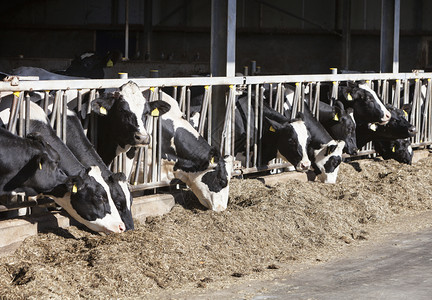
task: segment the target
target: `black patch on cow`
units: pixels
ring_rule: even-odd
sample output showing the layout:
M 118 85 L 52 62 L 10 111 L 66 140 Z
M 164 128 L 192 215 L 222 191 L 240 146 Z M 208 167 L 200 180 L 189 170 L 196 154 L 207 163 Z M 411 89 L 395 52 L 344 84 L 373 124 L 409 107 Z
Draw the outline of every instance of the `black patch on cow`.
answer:
M 340 164 L 342 160 L 340 156 L 330 156 L 326 163 L 324 165 L 325 173 L 331 173 L 335 171 L 335 170 Z
M 163 158 L 168 160 L 175 161 L 174 170 L 182 170 L 186 172 L 197 172 L 207 170 L 210 161 L 213 157 L 216 164 L 219 160 L 220 156 L 215 148 L 211 147 L 204 138 L 200 136 L 196 137 L 189 131 L 182 127 L 177 128 L 174 133 L 174 128 L 173 121 L 163 119 L 163 137 L 167 137 L 170 139 L 162 143 L 162 148 Z M 174 143 L 175 149 L 171 147 L 171 137 L 174 137 Z
M 208 186 L 209 190 L 212 192 L 218 193 L 219 192 L 228 185 L 228 174 L 226 171 L 225 163 L 223 159 L 221 159 L 218 164 L 214 171 L 213 170 L 208 172 L 204 175 L 203 176 L 201 181 Z

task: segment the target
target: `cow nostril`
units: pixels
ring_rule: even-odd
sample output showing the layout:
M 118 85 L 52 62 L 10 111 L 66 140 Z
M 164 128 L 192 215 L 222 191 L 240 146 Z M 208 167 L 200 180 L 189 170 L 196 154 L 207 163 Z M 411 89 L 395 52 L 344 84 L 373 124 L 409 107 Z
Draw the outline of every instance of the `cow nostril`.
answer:
M 126 231 L 125 224 L 124 223 L 120 223 L 119 226 L 119 233 L 125 232 Z
M 137 133 L 134 137 L 137 144 L 148 144 L 150 142 L 150 138 L 149 135 L 142 135 L 144 134 Z

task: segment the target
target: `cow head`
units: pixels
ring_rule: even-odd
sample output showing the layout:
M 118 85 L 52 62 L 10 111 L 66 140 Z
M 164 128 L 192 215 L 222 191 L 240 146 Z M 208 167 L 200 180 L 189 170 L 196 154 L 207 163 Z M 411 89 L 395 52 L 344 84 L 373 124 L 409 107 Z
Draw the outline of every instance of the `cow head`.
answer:
M 102 177 L 101 170 L 97 167 L 91 167 L 77 176 L 73 176 L 68 185 L 54 189 L 51 193 L 56 203 L 63 207 L 74 219 L 83 224 L 92 230 L 99 232 L 110 233 L 120 233 L 125 231 L 125 225 L 121 219 L 118 211 L 111 197 L 108 186 Z
M 386 108 L 375 92 L 365 83 L 356 84 L 352 83 L 348 83 L 348 86 L 344 87 L 341 87 L 345 106 L 354 108 L 354 115 L 357 122 L 374 123 L 378 123 L 382 125 L 386 124 L 390 120 L 391 116 L 390 112 Z
M 25 181 L 20 184 L 24 187 L 24 191 L 29 195 L 35 195 L 39 193 L 49 192 L 57 186 L 63 184 L 67 181 L 68 177 L 58 166 L 60 158 L 58 153 L 49 145 L 44 141 L 41 135 L 36 133 L 27 135 L 27 138 L 32 142 L 32 146 L 38 149 L 39 153 L 29 160 L 25 167 L 17 174 L 16 178 L 21 178 Z M 20 174 L 26 174 L 25 176 L 21 176 Z M 4 189 L 8 189 L 7 184 Z
M 391 119 L 386 125 L 369 126 L 370 130 L 375 131 L 377 136 L 388 139 L 400 139 L 404 138 L 413 137 L 417 132 L 416 128 L 408 120 L 408 116 L 411 110 L 411 104 L 404 104 L 401 110 L 391 105 L 387 104 L 386 107 L 391 113 Z
M 295 119 L 291 121 L 287 121 L 282 123 L 267 117 L 265 117 L 265 122 L 263 130 L 267 130 L 269 135 L 274 135 L 276 140 L 274 146 L 276 146 L 279 154 L 284 159 L 289 162 L 295 167 L 297 171 L 305 171 L 309 169 L 311 165 L 311 163 L 308 157 L 307 150 L 310 140 L 310 136 L 305 124 L 300 115 L 299 114 L 300 119 Z
M 331 136 L 336 140 L 342 140 L 346 143 L 343 152 L 351 155 L 355 155 L 358 151 L 357 147 L 356 134 L 356 125 L 353 114 L 353 109 L 349 107 L 346 111 L 341 101 L 336 101 L 333 107 L 334 107 L 335 114 L 333 118 L 326 124 L 326 128 Z
M 133 198 L 130 191 L 128 187 L 126 176 L 121 172 L 119 173 L 115 173 L 109 176 L 107 180 L 109 184 L 111 195 L 114 203 L 120 215 L 120 216 L 126 227 L 126 230 L 134 230 L 134 224 L 131 209 Z
M 399 162 L 411 165 L 413 156 L 413 151 L 411 146 L 411 142 L 409 138 L 405 139 L 400 139 L 385 141 L 384 140 L 380 141 L 373 141 L 374 147 L 377 153 L 382 156 L 383 159 L 393 159 Z
M 342 161 L 342 154 L 345 143 L 344 141 L 339 141 L 331 140 L 329 143 L 321 145 L 320 149 L 313 150 L 314 161 L 312 165 L 315 173 L 321 182 L 328 183 L 336 183 L 339 166 Z
M 121 53 L 117 51 L 112 51 L 103 56 L 97 54 L 93 52 L 86 52 L 76 57 L 72 60 L 70 65 L 63 74 L 65 75 L 82 77 L 96 79 L 104 79 L 104 72 L 103 68 L 112 66 L 121 59 Z
M 119 92 L 109 94 L 104 97 L 93 100 L 91 104 L 93 112 L 106 119 L 106 124 L 116 141 L 115 142 L 118 146 L 118 153 L 128 151 L 131 146 L 144 146 L 150 143 L 150 137 L 145 128 L 145 121 L 150 114 L 162 115 L 170 109 L 170 105 L 162 101 L 156 101 L 148 102 L 143 96 L 138 86 L 134 82 L 130 81 L 119 88 Z
M 228 204 L 229 190 L 229 183 L 231 176 L 233 165 L 233 160 L 232 156 L 226 156 L 223 158 L 216 156 L 211 157 L 208 166 L 204 171 L 188 172 L 180 170 L 174 171 L 175 177 L 186 183 L 197 197 L 201 204 L 211 210 L 219 212 L 226 210 Z

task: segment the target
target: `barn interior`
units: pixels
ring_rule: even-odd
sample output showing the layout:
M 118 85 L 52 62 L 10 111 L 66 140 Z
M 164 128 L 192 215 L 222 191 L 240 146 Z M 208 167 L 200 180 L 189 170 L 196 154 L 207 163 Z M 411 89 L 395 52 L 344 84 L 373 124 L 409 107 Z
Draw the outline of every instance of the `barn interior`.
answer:
M 392 72 L 391 63 L 397 58 L 399 72 L 410 72 L 414 69 L 429 70 L 432 64 L 432 20 L 427 14 L 432 8 L 431 1 L 359 0 L 236 0 L 210 1 L 188 0 L 177 1 L 171 0 L 95 0 L 89 1 L 17 0 L 4 2 L 0 20 L 3 45 L 0 50 L 0 70 L 5 72 L 19 66 L 32 66 L 55 70 L 65 69 L 76 55 L 89 51 L 102 54 L 108 51 L 118 51 L 122 53 L 123 60 L 105 71 L 105 78 L 118 78 L 118 72 L 127 72 L 132 77 L 147 77 L 156 75 L 149 70 L 156 70 L 159 77 L 187 76 L 211 73 L 211 58 L 219 60 L 214 53 L 228 51 L 234 55 L 235 72 L 245 74 L 245 66 L 251 68 L 256 61 L 257 72 L 263 75 L 272 74 L 311 74 L 330 73 L 329 68 L 367 72 Z M 230 33 L 226 34 L 226 20 L 231 20 Z M 220 45 L 217 35 L 221 35 L 225 45 Z M 382 66 L 385 60 L 390 60 L 390 67 Z

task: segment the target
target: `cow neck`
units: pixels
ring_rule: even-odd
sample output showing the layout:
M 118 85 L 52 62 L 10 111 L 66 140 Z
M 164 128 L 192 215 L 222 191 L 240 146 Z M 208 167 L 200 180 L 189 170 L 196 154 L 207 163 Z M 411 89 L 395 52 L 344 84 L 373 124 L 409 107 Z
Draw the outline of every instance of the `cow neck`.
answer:
M 81 174 L 85 169 L 84 167 L 67 147 L 55 134 L 54 130 L 47 124 L 38 120 L 30 120 L 30 127 L 29 129 L 31 133 L 41 133 L 41 134 L 46 142 L 59 153 L 60 157 L 59 167 L 69 176 L 76 176 Z
M 88 168 L 92 166 L 98 166 L 102 173 L 102 176 L 105 178 L 109 177 L 112 173 L 108 168 L 96 151 L 93 146 L 85 135 L 84 130 L 78 118 L 74 115 L 68 115 L 67 118 L 67 146 L 78 160 L 82 163 L 85 168 Z

